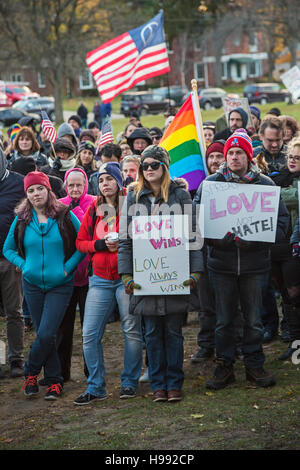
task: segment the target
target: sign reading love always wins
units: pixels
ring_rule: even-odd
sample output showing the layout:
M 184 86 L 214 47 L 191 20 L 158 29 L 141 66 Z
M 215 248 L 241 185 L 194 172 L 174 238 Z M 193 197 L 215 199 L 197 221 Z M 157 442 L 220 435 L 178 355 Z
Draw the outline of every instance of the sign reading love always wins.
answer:
M 187 280 L 190 276 L 189 259 L 189 238 L 188 215 L 158 215 L 156 216 L 141 216 L 133 217 L 132 224 L 133 252 L 133 260 L 134 282 L 141 286 L 140 290 L 135 289 L 134 295 L 181 295 L 190 293 L 190 288 L 182 285 L 183 281 Z

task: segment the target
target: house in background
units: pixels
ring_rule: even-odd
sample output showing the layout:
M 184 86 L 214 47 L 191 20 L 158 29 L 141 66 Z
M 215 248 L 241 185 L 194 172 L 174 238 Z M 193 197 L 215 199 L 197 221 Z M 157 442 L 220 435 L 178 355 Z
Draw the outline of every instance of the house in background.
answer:
M 268 75 L 268 56 L 265 46 L 265 40 L 263 32 L 253 32 L 248 35 L 236 32 L 227 37 L 221 48 L 217 48 L 213 37 L 205 39 L 192 39 L 184 35 L 174 39 L 168 51 L 171 70 L 168 75 L 159 76 L 146 82 L 145 86 L 165 86 L 168 80 L 170 86 L 177 85 L 190 87 L 190 83 L 193 78 L 197 80 L 199 88 L 215 87 L 231 83 L 250 82 L 258 82 Z M 42 96 L 53 95 L 53 89 L 47 77 L 47 68 L 43 74 L 27 66 L 20 66 L 0 72 L 0 80 L 12 82 L 26 82 L 32 90 L 38 92 Z M 84 68 L 81 73 L 76 76 L 71 80 L 66 78 L 64 85 L 64 93 L 75 97 L 93 93 L 97 96 L 96 87 L 92 76 L 88 68 Z M 219 73 L 219 81 L 216 79 Z
M 219 85 L 232 82 L 236 83 L 248 81 L 259 81 L 267 74 L 268 68 L 268 55 L 265 49 L 263 33 L 255 32 L 251 35 L 239 34 L 232 34 L 228 36 L 221 50 L 218 58 L 214 52 L 214 44 L 212 40 L 205 41 L 195 40 L 190 42 L 186 50 L 185 54 L 182 54 L 182 42 L 179 38 L 174 40 L 172 46 L 172 54 L 169 55 L 171 70 L 169 77 L 170 85 L 181 85 L 183 77 L 182 72 L 184 69 L 184 76 L 185 84 L 189 84 L 192 78 L 196 79 L 200 87 L 215 87 Z M 219 84 L 217 78 L 217 61 L 219 58 L 220 64 L 220 79 Z

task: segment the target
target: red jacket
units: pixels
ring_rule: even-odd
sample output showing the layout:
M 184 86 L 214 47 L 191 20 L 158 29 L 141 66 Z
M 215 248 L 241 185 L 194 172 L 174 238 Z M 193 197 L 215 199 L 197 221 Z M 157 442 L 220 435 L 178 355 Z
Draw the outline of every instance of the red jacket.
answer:
M 103 216 L 96 206 L 96 200 L 86 212 L 82 221 L 78 234 L 76 244 L 77 250 L 81 252 L 90 254 L 92 261 L 93 271 L 95 275 L 108 280 L 115 280 L 119 279 L 118 270 L 117 252 L 111 252 L 105 249 L 101 251 L 96 251 L 94 246 L 96 240 L 103 239 L 105 235 L 111 232 L 119 232 L 119 215 L 112 217 L 106 221 L 103 220 Z

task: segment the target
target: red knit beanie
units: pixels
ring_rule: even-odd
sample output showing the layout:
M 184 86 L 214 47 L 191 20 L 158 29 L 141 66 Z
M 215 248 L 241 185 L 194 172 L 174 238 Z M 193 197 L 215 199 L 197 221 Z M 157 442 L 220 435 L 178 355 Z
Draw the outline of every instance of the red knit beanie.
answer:
M 209 155 L 213 152 L 218 152 L 223 154 L 225 141 L 214 141 L 216 142 L 212 142 L 208 147 L 206 151 L 206 159 L 208 159 Z
M 44 186 L 51 190 L 51 187 L 49 179 L 47 175 L 41 172 L 37 171 L 34 171 L 27 174 L 24 179 L 24 188 L 25 192 L 27 191 L 28 187 L 29 187 L 36 184 Z
M 225 160 L 227 160 L 227 153 L 230 148 L 234 147 L 238 147 L 245 151 L 250 162 L 253 158 L 253 151 L 251 138 L 248 135 L 245 129 L 237 129 L 227 140 L 224 147 L 224 152 Z

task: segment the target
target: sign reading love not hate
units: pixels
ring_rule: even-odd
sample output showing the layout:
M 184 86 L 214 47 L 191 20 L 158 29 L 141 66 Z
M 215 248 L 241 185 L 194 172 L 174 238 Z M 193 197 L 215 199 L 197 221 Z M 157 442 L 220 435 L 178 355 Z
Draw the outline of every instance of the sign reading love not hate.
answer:
M 280 187 L 264 185 L 231 183 L 207 181 L 203 181 L 199 224 L 202 234 L 205 238 L 222 239 L 227 232 L 232 232 L 241 238 L 248 241 L 275 242 L 280 192 Z
M 132 218 L 133 260 L 133 268 L 134 282 L 140 285 L 141 289 L 135 289 L 134 295 L 185 295 L 190 293 L 190 288 L 182 285 L 183 281 L 189 278 L 190 274 L 189 267 L 189 238 L 188 215 L 158 215 L 156 216 L 137 216 Z

